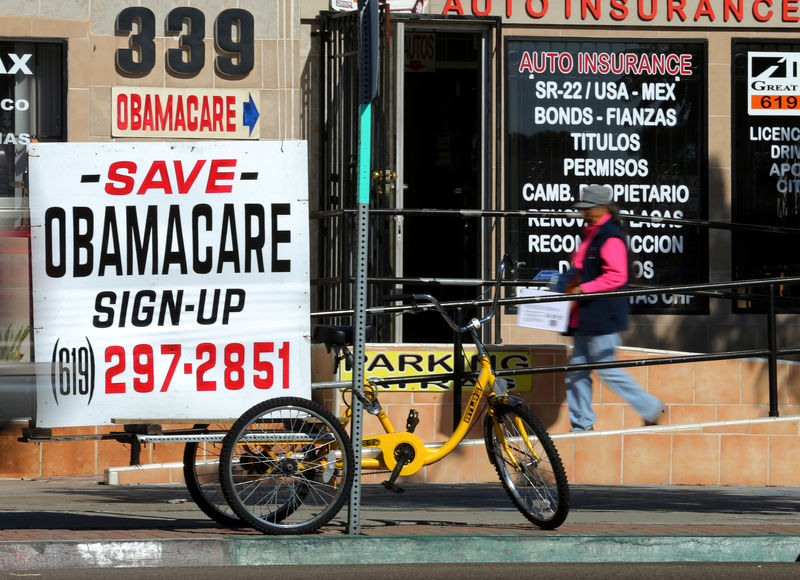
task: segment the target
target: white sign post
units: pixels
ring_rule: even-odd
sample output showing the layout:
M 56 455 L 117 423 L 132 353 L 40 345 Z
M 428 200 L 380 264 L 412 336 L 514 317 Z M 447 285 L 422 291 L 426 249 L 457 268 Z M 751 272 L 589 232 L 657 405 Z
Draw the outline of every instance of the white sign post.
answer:
M 85 426 L 140 420 L 233 419 L 260 400 L 288 395 L 310 398 L 308 190 L 306 142 L 258 142 L 222 143 L 54 143 L 29 145 L 35 361 L 50 363 L 51 373 L 37 378 L 37 427 Z

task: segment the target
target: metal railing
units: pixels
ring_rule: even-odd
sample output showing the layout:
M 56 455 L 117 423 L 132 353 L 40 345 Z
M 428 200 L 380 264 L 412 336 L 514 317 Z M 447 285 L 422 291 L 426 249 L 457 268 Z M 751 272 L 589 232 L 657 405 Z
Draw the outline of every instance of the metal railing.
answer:
M 687 294 L 712 298 L 732 300 L 762 301 L 766 303 L 765 322 L 767 333 L 767 343 L 765 348 L 726 351 L 711 353 L 688 354 L 642 359 L 573 365 L 567 364 L 497 370 L 497 377 L 612 368 L 637 367 L 750 358 L 767 358 L 768 373 L 769 417 L 778 417 L 777 371 L 778 357 L 800 355 L 800 347 L 779 348 L 777 342 L 777 301 L 776 287 L 800 284 L 800 276 L 720 282 L 658 286 L 638 286 L 623 290 L 585 294 L 575 294 L 501 299 L 498 304 L 506 306 L 534 303 L 593 300 L 603 298 L 644 296 L 654 294 Z M 800 235 L 800 230 L 793 228 L 702 220 L 622 215 L 623 219 L 719 229 L 761 232 L 788 235 Z M 399 213 L 403 215 L 428 216 L 455 214 L 479 218 L 576 217 L 575 212 L 479 210 L 382 210 L 386 213 Z M 460 416 L 460 394 L 462 385 L 465 380 L 477 377 L 477 371 L 467 371 L 455 366 L 454 372 L 448 373 L 374 379 L 375 384 L 381 385 L 454 381 L 454 425 Z M 463 280 L 420 278 L 412 282 L 433 285 L 463 285 L 486 286 L 494 284 L 493 280 Z M 463 301 L 443 302 L 443 306 L 450 309 L 477 308 L 489 306 L 492 299 L 476 299 Z M 373 315 L 394 315 L 409 312 L 408 306 L 367 307 L 367 313 Z M 352 310 L 312 313 L 312 318 L 333 316 L 346 317 L 352 315 Z M 454 362 L 463 364 L 460 336 L 454 336 Z M 530 286 L 532 281 L 505 281 L 502 286 Z M 766 288 L 765 294 L 745 293 L 740 291 L 752 288 Z M 799 303 L 796 299 L 780 297 L 785 304 Z M 425 305 L 419 305 L 414 311 L 429 310 Z M 405 279 L 396 279 L 395 283 L 404 283 Z M 379 279 L 383 284 L 391 280 Z
M 732 288 L 767 287 L 767 294 L 763 296 L 748 294 L 745 298 L 752 300 L 763 298 L 767 303 L 766 321 L 767 329 L 767 348 L 728 351 L 698 354 L 689 354 L 630 360 L 618 360 L 600 363 L 565 364 L 497 370 L 495 375 L 500 377 L 610 368 L 618 368 L 691 363 L 750 358 L 767 358 L 768 367 L 769 417 L 778 417 L 777 369 L 779 356 L 800 355 L 800 347 L 778 349 L 776 327 L 776 303 L 775 286 L 800 283 L 800 277 L 789 278 L 750 280 L 720 283 L 694 284 L 640 288 L 607 292 L 500 299 L 499 305 L 516 305 L 528 303 L 538 303 L 647 295 L 654 292 L 695 294 L 725 299 L 739 299 L 744 297 L 740 294 L 719 292 Z M 370 379 L 371 383 L 377 385 L 396 385 L 423 382 L 442 382 L 453 381 L 453 424 L 457 426 L 461 413 L 461 394 L 464 381 L 477 378 L 478 370 L 464 371 L 460 335 L 455 335 L 453 352 L 454 372 L 435 374 Z M 489 306 L 492 300 L 479 300 L 441 303 L 445 308 L 454 308 Z M 366 309 L 370 314 L 397 314 L 409 311 L 407 307 L 378 307 Z M 337 388 L 350 385 L 346 381 L 313 384 L 313 388 Z M 418 305 L 417 311 L 432 309 L 425 305 Z
M 777 389 L 777 364 L 779 356 L 800 355 L 800 347 L 778 348 L 776 327 L 777 303 L 775 288 L 779 285 L 790 285 L 800 283 L 800 276 L 790 278 L 746 280 L 731 282 L 676 285 L 656 287 L 640 287 L 624 290 L 583 294 L 559 294 L 544 296 L 500 299 L 499 305 L 516 305 L 528 303 L 593 300 L 603 298 L 640 296 L 655 293 L 677 293 L 692 294 L 732 300 L 744 298 L 741 294 L 722 290 L 762 287 L 768 288 L 766 295 L 746 294 L 748 300 L 762 299 L 766 302 L 767 348 L 668 356 L 653 358 L 580 364 L 567 364 L 520 368 L 496 371 L 496 376 L 510 376 L 608 368 L 640 367 L 645 366 L 714 361 L 747 358 L 766 358 L 768 363 L 769 417 L 779 417 Z M 373 383 L 381 385 L 434 381 L 439 382 L 452 380 L 459 384 L 466 379 L 478 377 L 477 370 L 462 373 L 453 373 L 374 379 Z M 442 303 L 446 308 L 459 308 L 467 306 L 489 306 L 492 300 L 480 300 Z M 368 308 L 372 314 L 400 313 L 408 309 L 402 307 Z M 460 343 L 456 341 L 454 360 L 461 358 Z M 459 398 L 454 396 L 455 404 L 459 406 Z M 460 411 L 454 410 L 454 416 L 460 416 Z M 419 305 L 418 310 L 426 309 L 425 305 Z

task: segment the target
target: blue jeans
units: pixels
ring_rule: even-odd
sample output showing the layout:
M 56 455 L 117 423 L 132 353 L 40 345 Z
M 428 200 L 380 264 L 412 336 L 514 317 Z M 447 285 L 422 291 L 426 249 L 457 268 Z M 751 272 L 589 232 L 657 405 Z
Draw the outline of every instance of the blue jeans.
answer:
M 663 411 L 664 405 L 658 398 L 644 391 L 632 377 L 621 368 L 606 368 L 595 371 L 611 389 L 629 403 L 645 422 L 655 421 Z M 589 370 L 568 372 L 566 380 L 570 423 L 574 430 L 588 430 L 597 420 L 592 408 L 592 381 Z M 620 344 L 619 333 L 601 335 L 574 335 L 574 349 L 570 364 L 578 364 L 615 361 L 615 349 Z

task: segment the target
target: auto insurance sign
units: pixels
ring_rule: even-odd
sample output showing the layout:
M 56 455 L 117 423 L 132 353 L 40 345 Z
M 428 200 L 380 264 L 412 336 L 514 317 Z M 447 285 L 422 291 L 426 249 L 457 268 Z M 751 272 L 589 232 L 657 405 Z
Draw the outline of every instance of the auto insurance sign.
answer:
M 309 293 L 307 154 L 305 142 L 259 142 L 225 143 L 43 143 L 29 145 L 35 361 L 50 363 L 50 373 L 37 378 L 36 426 L 53 427 L 91 425 L 138 420 L 236 418 L 256 402 L 281 395 L 310 396 Z
M 571 212 L 585 185 L 600 184 L 612 188 L 614 202 L 625 216 L 633 277 L 641 284 L 653 286 L 707 282 L 706 231 L 676 223 L 661 222 L 661 218 L 699 220 L 706 219 L 708 203 L 706 153 L 706 45 L 698 41 L 583 40 L 521 37 L 506 40 L 506 206 L 509 210 Z M 517 254 L 525 265 L 520 271 L 520 278 L 532 277 L 540 270 L 568 271 L 572 254 L 580 247 L 584 223 L 577 211 L 570 215 L 510 220 L 506 230 L 506 250 Z M 708 308 L 705 299 L 688 294 L 658 293 L 629 297 L 635 313 L 702 313 Z

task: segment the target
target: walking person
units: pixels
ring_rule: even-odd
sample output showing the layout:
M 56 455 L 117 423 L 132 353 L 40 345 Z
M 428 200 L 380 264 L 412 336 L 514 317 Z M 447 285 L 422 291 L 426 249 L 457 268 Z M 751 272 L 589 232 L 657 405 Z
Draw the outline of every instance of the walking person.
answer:
M 608 186 L 593 185 L 582 188 L 581 199 L 573 205 L 583 213 L 584 229 L 582 243 L 572 257 L 573 268 L 576 273 L 566 288 L 567 293 L 576 294 L 617 290 L 627 287 L 630 271 L 626 238 L 616 207 L 612 203 L 612 189 Z M 570 364 L 605 362 L 615 360 L 615 351 L 620 342 L 619 333 L 628 328 L 628 300 L 626 296 L 573 302 L 568 331 L 574 336 L 574 348 Z M 647 392 L 623 369 L 608 368 L 595 371 L 611 389 L 628 402 L 641 417 L 646 425 L 654 424 L 664 412 L 664 403 Z M 572 431 L 591 431 L 596 420 L 592 405 L 592 381 L 589 370 L 570 371 L 566 377 L 569 414 Z

